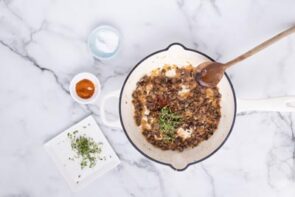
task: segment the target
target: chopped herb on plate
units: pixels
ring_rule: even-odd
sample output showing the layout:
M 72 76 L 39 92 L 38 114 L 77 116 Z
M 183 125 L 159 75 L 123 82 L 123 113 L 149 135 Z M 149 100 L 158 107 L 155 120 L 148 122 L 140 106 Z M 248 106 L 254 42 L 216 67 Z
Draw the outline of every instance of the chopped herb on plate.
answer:
M 85 136 L 86 135 L 80 136 L 76 136 L 77 132 L 75 131 L 72 133 L 68 133 L 68 136 L 71 141 L 71 145 L 72 149 L 76 154 L 76 157 L 74 158 L 78 158 L 81 159 L 80 165 L 82 170 L 83 169 L 86 167 L 92 168 L 93 167 L 96 165 L 96 161 L 101 157 L 99 157 L 102 150 L 101 151 L 102 145 L 102 143 L 98 143 L 93 140 L 93 138 Z

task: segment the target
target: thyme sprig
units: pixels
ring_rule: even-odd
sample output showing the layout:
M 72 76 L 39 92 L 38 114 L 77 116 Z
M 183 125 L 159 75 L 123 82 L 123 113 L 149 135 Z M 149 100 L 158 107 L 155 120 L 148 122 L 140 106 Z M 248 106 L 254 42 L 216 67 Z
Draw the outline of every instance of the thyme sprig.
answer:
M 181 121 L 181 116 L 177 114 L 172 112 L 171 109 L 166 106 L 161 109 L 159 119 L 160 130 L 162 134 L 164 142 L 165 141 L 172 141 L 175 139 L 176 135 L 176 128 L 180 125 Z

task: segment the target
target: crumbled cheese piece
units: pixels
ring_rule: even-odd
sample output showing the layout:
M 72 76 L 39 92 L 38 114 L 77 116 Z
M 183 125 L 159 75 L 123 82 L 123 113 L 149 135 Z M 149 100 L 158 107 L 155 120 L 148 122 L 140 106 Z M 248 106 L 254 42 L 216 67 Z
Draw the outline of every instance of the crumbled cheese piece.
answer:
M 176 70 L 174 69 L 168 69 L 170 70 L 166 71 L 165 76 L 168 77 L 175 77 L 176 73 Z
M 146 85 L 146 90 L 148 94 L 151 90 L 153 86 L 150 82 L 149 84 Z
M 151 129 L 151 125 L 148 123 L 148 119 L 147 116 L 143 116 L 141 122 L 141 128 L 150 129 Z
M 181 126 L 177 131 L 177 135 L 183 138 L 184 139 L 189 138 L 191 136 L 192 132 L 192 130 L 190 129 L 183 129 Z
M 150 110 L 145 107 L 144 108 L 144 113 L 142 114 L 147 115 L 151 114 L 150 113 Z
M 182 85 L 181 85 L 182 88 L 179 92 L 178 90 L 178 94 L 181 96 L 185 96 L 184 95 L 190 92 L 190 89 L 186 87 L 188 86 Z

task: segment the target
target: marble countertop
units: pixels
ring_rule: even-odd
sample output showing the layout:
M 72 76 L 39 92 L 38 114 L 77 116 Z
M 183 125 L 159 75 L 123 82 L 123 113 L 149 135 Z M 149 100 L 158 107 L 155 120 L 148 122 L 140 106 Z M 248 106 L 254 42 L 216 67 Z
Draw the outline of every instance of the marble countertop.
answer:
M 21 197 L 116 196 L 163 196 L 176 197 L 180 196 L 221 197 L 251 196 L 288 197 L 295 196 L 295 113 L 265 112 L 253 112 L 238 114 L 234 129 L 229 139 L 219 151 L 208 159 L 190 167 L 185 172 L 178 172 L 149 160 L 136 151 L 128 141 L 122 130 L 108 128 L 101 124 L 99 106 L 82 106 L 76 103 L 69 94 L 68 88 L 71 78 L 78 72 L 87 71 L 96 74 L 102 82 L 102 96 L 108 92 L 120 88 L 124 79 L 133 66 L 144 57 L 152 52 L 166 47 L 173 42 L 180 42 L 186 46 L 203 52 L 215 59 L 224 62 L 236 56 L 274 34 L 295 24 L 295 2 L 291 0 L 278 1 L 258 0 L 224 0 L 170 0 L 146 1 L 127 0 L 123 1 L 101 0 L 72 1 L 68 0 L 51 1 L 47 0 L 0 0 L 0 133 L 0 197 Z M 45 142 L 77 121 L 90 114 L 94 116 L 122 161 L 120 166 L 96 181 L 80 192 L 72 194 L 43 147 Z M 295 95 L 295 34 L 285 39 L 250 59 L 232 68 L 228 72 L 239 98 L 264 98 L 276 96 Z M 121 49 L 115 58 L 105 61 L 95 60 L 88 51 L 86 41 L 88 33 L 99 24 L 110 24 L 118 28 L 122 34 Z

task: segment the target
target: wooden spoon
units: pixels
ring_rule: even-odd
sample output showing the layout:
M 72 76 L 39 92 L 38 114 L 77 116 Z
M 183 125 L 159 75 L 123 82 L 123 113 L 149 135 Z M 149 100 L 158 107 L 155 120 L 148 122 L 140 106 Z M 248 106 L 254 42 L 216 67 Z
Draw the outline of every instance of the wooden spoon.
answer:
M 208 87 L 213 87 L 217 86 L 217 85 L 222 78 L 226 69 L 235 64 L 242 61 L 247 58 L 255 54 L 271 45 L 281 39 L 295 32 L 295 26 L 292 27 L 284 31 L 265 41 L 259 45 L 232 60 L 224 64 L 223 63 L 215 62 L 207 62 L 200 64 L 198 68 L 200 70 L 196 73 L 195 77 L 198 83 L 203 86 Z

